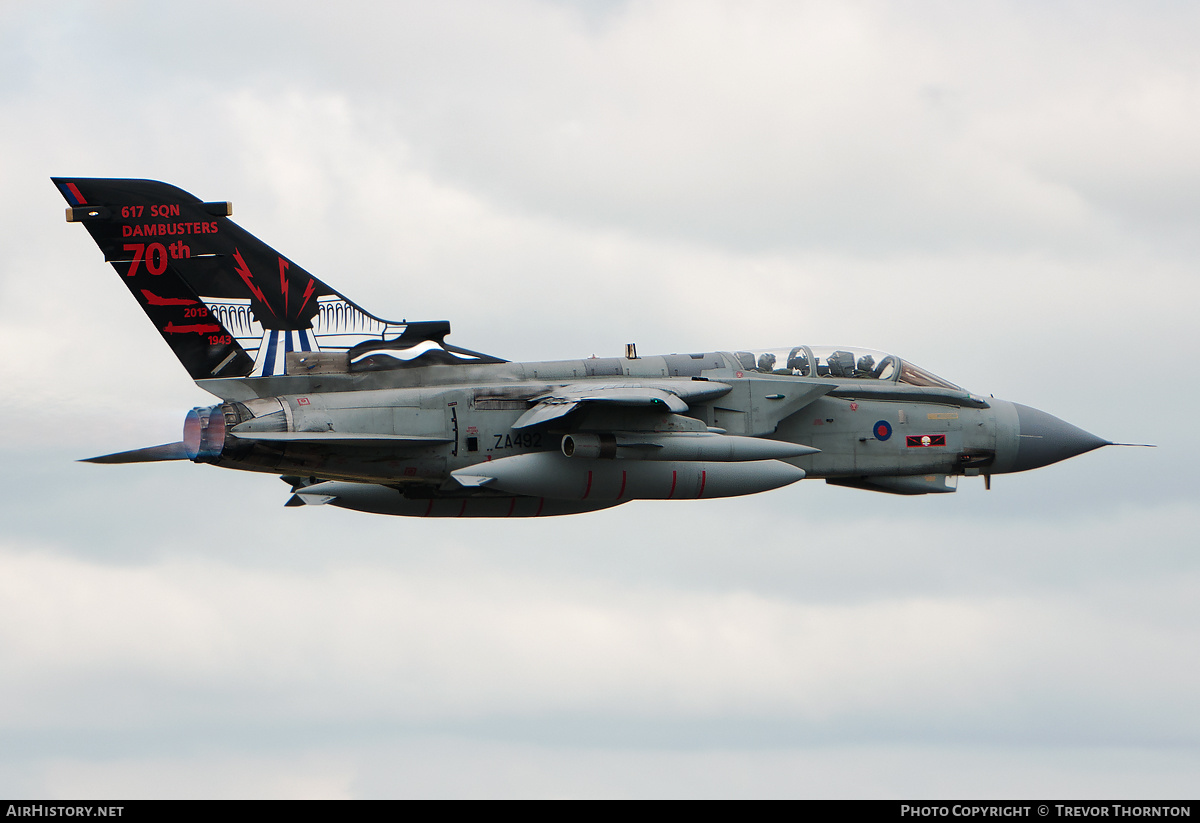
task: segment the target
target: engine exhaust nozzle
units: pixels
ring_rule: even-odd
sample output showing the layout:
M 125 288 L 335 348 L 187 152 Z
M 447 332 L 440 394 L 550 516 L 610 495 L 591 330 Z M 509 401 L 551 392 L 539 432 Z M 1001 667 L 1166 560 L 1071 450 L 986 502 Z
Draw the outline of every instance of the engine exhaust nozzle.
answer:
M 216 461 L 221 454 L 225 443 L 226 427 L 225 415 L 219 405 L 205 408 L 195 407 L 185 417 L 183 433 L 184 450 L 189 459 L 199 463 Z

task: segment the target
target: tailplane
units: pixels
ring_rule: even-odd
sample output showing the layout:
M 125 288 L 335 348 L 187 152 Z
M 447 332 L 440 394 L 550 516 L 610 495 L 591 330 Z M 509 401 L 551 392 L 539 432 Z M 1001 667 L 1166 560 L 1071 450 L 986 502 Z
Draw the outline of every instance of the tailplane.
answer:
M 445 344 L 449 323 L 414 323 L 387 321 L 368 313 L 229 219 L 233 207 L 227 202 L 206 202 L 166 182 L 139 179 L 51 178 L 68 203 L 67 221 L 82 223 L 193 379 L 274 376 L 287 373 L 291 352 L 329 352 L 348 371 L 377 370 L 435 363 L 503 362 L 497 358 Z

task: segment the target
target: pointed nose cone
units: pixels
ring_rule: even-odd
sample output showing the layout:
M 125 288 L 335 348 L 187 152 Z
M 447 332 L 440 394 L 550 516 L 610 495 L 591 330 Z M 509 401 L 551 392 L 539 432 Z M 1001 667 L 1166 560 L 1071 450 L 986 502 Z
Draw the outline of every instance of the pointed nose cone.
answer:
M 1019 431 L 1017 455 L 1011 471 L 1016 472 L 1039 468 L 1091 451 L 1111 443 L 1040 410 L 1014 403 L 1019 423 Z

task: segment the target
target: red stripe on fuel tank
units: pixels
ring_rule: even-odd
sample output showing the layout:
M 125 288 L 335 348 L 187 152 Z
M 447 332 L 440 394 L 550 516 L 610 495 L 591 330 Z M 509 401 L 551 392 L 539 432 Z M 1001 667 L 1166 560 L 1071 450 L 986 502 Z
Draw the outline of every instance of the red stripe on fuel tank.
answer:
M 620 499 L 623 495 L 626 488 L 627 476 L 627 472 L 624 470 L 622 470 L 622 480 L 619 492 L 615 499 Z
M 424 514 L 427 518 L 431 513 L 433 506 L 434 500 L 430 498 L 427 508 Z
M 702 470 L 701 482 L 700 487 L 699 493 L 697 494 L 697 498 L 702 497 L 706 483 L 706 470 Z
M 464 499 L 460 508 L 460 511 L 457 516 L 462 517 L 465 513 L 467 505 L 467 500 Z
M 672 471 L 672 482 L 670 491 L 668 495 L 667 499 L 672 499 L 675 492 L 677 481 L 677 471 Z
M 544 506 L 545 498 L 543 497 L 539 499 L 539 503 L 536 513 L 535 511 L 535 516 L 540 516 L 542 512 Z
M 510 503 L 510 507 L 506 516 L 512 516 L 513 512 L 515 509 L 516 499 L 518 498 L 513 497 Z
M 593 473 L 590 469 L 587 474 L 587 482 L 586 486 L 585 491 L 581 499 L 587 499 L 589 495 L 592 485 L 593 477 Z

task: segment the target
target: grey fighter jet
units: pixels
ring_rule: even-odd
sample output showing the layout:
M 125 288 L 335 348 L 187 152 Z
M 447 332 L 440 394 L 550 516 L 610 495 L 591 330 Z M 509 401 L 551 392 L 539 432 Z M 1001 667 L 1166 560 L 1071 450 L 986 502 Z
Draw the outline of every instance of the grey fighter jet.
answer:
M 894 355 L 855 347 L 787 346 L 779 349 L 638 356 L 631 344 L 623 357 L 517 363 L 450 344 L 448 322 L 387 321 L 363 309 L 231 221 L 229 202 L 206 202 L 162 182 L 131 179 L 53 178 L 68 204 L 67 221 L 81 223 L 193 379 L 221 402 L 186 414 L 182 441 L 91 459 L 98 464 L 182 460 L 279 475 L 293 488 L 288 506 L 327 505 L 383 514 L 440 517 L 524 517 L 588 512 L 640 499 L 696 499 L 752 494 L 812 478 L 851 488 L 897 494 L 952 493 L 958 477 L 1030 471 L 1111 443 L 1034 408 L 976 395 Z

